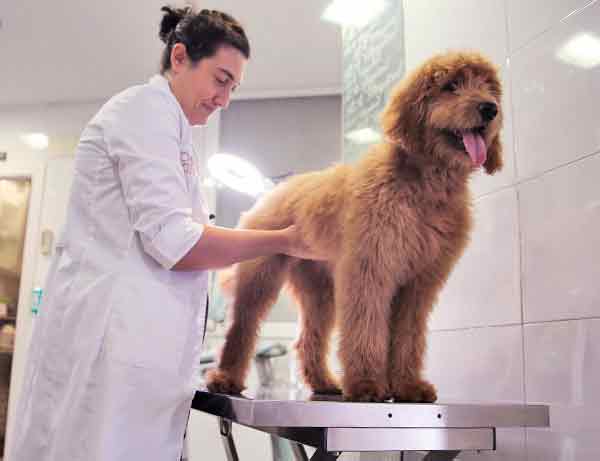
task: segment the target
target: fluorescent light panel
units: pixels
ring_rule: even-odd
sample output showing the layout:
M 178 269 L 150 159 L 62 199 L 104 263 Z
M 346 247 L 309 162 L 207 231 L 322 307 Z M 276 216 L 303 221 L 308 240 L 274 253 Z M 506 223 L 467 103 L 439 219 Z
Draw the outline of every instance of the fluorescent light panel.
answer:
M 27 145 L 33 149 L 38 150 L 42 150 L 47 148 L 49 144 L 49 140 L 47 135 L 43 133 L 29 133 L 21 136 L 21 140 Z
M 383 11 L 385 7 L 385 0 L 333 0 L 322 15 L 322 19 L 346 26 L 350 26 L 361 27 L 365 25 L 373 19 Z
M 556 53 L 557 58 L 566 63 L 586 69 L 590 69 L 600 65 L 600 39 L 595 35 L 587 33 L 581 33 L 576 35 L 564 44 Z

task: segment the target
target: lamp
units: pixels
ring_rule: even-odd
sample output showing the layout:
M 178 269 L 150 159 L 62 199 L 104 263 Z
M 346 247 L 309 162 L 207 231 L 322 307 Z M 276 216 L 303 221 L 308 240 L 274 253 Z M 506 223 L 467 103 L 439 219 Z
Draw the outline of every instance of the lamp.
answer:
M 261 172 L 251 163 L 244 159 L 235 155 L 224 153 L 218 153 L 209 157 L 207 164 L 210 175 L 216 181 L 230 188 L 254 197 L 258 197 L 274 184 L 273 182 L 263 176 Z

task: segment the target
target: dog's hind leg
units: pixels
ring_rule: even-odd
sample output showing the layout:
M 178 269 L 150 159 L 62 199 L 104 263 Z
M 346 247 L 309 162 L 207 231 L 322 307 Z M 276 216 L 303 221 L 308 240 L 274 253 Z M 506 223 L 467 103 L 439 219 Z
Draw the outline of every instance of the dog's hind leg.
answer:
M 388 375 L 389 387 L 391 395 L 395 401 L 423 402 L 433 402 L 438 398 L 434 386 L 422 378 L 422 371 L 426 346 L 427 320 L 435 300 L 438 287 L 436 283 L 428 283 L 423 278 L 418 278 L 399 290 L 392 303 L 392 318 L 390 324 L 391 345 L 390 350 Z
M 341 390 L 327 367 L 327 360 L 330 337 L 335 323 L 335 307 L 333 298 L 334 294 L 332 277 L 324 267 L 318 263 L 304 260 L 290 269 L 289 283 L 300 308 L 301 326 L 301 332 L 296 347 L 304 381 L 310 386 L 314 393 L 322 394 L 341 393 Z
M 245 388 L 244 384 L 257 340 L 260 323 L 267 316 L 269 309 L 275 302 L 286 277 L 289 266 L 290 258 L 283 255 L 259 258 L 239 264 L 236 275 L 234 300 L 231 324 L 227 332 L 225 341 L 216 370 L 212 370 L 208 373 L 207 386 L 211 392 L 238 394 Z

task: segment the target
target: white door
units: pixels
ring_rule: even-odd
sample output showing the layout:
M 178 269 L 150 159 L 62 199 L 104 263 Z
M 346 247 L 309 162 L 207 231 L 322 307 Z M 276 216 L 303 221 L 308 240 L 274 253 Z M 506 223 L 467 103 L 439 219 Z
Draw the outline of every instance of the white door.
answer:
M 46 168 L 45 183 L 40 221 L 40 241 L 42 241 L 42 236 L 50 245 L 50 251 L 46 252 L 41 248 L 41 253 L 38 258 L 38 262 L 34 279 L 36 286 L 44 289 L 47 274 L 54 251 L 56 240 L 59 235 L 66 217 L 66 207 L 73 178 L 74 160 L 74 156 L 49 157 Z

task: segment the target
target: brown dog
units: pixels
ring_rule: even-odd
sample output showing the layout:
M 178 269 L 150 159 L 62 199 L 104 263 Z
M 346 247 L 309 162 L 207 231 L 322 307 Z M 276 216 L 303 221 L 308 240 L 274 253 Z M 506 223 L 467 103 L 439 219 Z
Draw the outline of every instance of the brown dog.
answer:
M 382 116 L 385 141 L 371 149 L 356 165 L 340 165 L 318 172 L 299 175 L 278 186 L 241 218 L 240 227 L 258 229 L 278 229 L 296 223 L 308 243 L 331 256 L 325 263 L 279 255 L 240 263 L 233 271 L 234 293 L 233 318 L 217 369 L 209 375 L 208 387 L 212 392 L 241 393 L 260 325 L 285 282 L 289 285 L 301 309 L 302 330 L 296 346 L 305 382 L 317 393 L 339 393 L 338 384 L 325 365 L 329 338 L 336 323 L 340 329 L 339 357 L 343 368 L 342 387 L 345 399 L 365 401 L 436 401 L 436 389 L 422 378 L 428 316 L 441 289 L 468 242 L 471 225 L 471 201 L 467 178 L 482 165 L 489 175 L 502 168 L 500 133 L 502 123 L 501 86 L 496 67 L 477 53 L 447 53 L 430 59 L 397 86 Z

